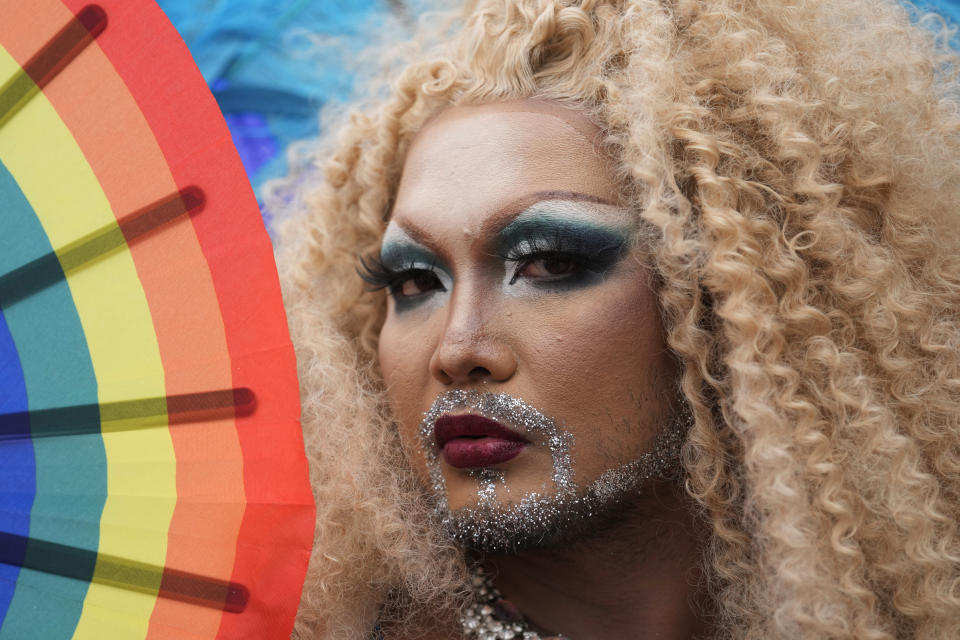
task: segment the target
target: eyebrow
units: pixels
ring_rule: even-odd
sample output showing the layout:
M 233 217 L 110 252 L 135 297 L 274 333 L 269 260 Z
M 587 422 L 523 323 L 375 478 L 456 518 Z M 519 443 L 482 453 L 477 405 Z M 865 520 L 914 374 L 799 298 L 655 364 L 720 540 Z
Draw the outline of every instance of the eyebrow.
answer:
M 614 206 L 612 202 L 594 195 L 579 192 L 556 190 L 548 190 L 531 193 L 511 201 L 499 208 L 482 223 L 480 229 L 482 235 L 487 236 L 494 235 L 506 227 L 512 220 L 538 202 L 550 200 L 556 200 L 577 201 Z M 398 225 L 416 242 L 436 252 L 438 248 L 434 244 L 429 233 L 412 223 L 404 221 L 397 221 Z

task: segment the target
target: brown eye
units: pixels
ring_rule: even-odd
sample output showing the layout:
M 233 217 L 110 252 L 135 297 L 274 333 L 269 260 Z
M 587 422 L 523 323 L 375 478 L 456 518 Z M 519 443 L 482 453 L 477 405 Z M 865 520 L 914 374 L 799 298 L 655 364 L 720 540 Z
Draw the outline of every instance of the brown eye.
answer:
M 575 272 L 578 268 L 578 263 L 572 256 L 561 254 L 555 254 L 532 258 L 519 270 L 517 275 L 527 278 L 547 278 L 555 276 L 566 275 Z
M 394 294 L 403 297 L 411 297 L 421 295 L 430 291 L 444 288 L 436 274 L 431 271 L 423 270 L 416 270 L 411 272 L 408 277 L 399 283 Z
M 547 258 L 542 261 L 544 270 L 551 275 L 558 275 L 567 273 L 575 268 L 574 262 L 567 257 L 555 257 L 551 258 Z

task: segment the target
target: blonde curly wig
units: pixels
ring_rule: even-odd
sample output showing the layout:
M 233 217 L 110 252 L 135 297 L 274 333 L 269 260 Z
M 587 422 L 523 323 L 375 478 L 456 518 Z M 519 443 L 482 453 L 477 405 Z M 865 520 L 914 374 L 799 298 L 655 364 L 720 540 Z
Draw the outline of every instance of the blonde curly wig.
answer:
M 435 531 L 387 413 L 375 353 L 385 307 L 384 294 L 367 292 L 355 272 L 358 256 L 378 248 L 410 139 L 431 115 L 450 105 L 530 98 L 553 100 L 581 109 L 602 127 L 629 196 L 658 235 L 650 260 L 660 279 L 659 299 L 670 346 L 683 365 L 682 390 L 696 418 L 683 452 L 687 492 L 700 508 L 710 539 L 703 565 L 716 606 L 719 638 L 960 638 L 960 331 L 960 244 L 956 231 L 960 186 L 960 134 L 954 60 L 933 30 L 911 24 L 909 9 L 889 0 L 475 0 L 451 23 L 424 22 L 417 47 L 392 53 L 404 66 L 389 88 L 349 117 L 318 180 L 303 191 L 304 209 L 281 224 L 279 258 L 302 380 L 304 423 L 318 508 L 315 546 L 295 637 L 367 639 L 376 621 L 456 608 L 462 601 L 464 576 L 461 555 Z

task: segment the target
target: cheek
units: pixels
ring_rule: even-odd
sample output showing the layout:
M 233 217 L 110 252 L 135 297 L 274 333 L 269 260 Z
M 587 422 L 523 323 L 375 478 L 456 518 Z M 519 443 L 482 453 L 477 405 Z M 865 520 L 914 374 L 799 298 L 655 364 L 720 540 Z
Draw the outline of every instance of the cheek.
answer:
M 528 355 L 533 380 L 537 380 L 537 393 L 544 405 L 554 408 L 575 431 L 576 457 L 581 463 L 596 460 L 598 465 L 606 464 L 609 457 L 636 457 L 647 448 L 669 410 L 670 396 L 676 377 L 676 367 L 666 348 L 655 295 L 644 285 L 620 279 L 606 283 L 571 306 L 556 306 L 537 317 L 549 319 L 549 330 L 541 325 L 540 338 L 530 340 L 535 347 Z M 537 332 L 535 327 L 528 327 L 529 336 Z
M 415 403 L 416 399 L 412 394 L 415 390 L 422 389 L 424 379 L 428 374 L 433 341 L 431 337 L 432 315 L 421 310 L 406 313 L 399 317 L 391 310 L 386 319 L 379 335 L 378 348 L 378 359 L 383 376 L 392 400 L 395 395 L 400 407 Z
M 655 369 L 665 361 L 666 349 L 654 294 L 644 286 L 618 287 L 616 282 L 609 282 L 591 294 L 564 308 L 544 309 L 540 317 L 546 321 L 540 326 L 541 337 L 530 339 L 534 349 L 532 363 L 553 374 L 542 377 L 548 386 L 570 389 L 572 384 L 609 388 L 629 388 L 647 381 L 652 365 Z M 530 327 L 528 331 L 535 332 L 538 327 Z
M 429 373 L 429 360 L 431 352 L 425 335 L 423 324 L 391 321 L 389 317 L 380 333 L 378 348 L 379 365 L 387 388 L 387 396 L 392 416 L 396 421 L 403 446 L 416 469 L 425 471 L 417 433 L 423 413 L 429 407 L 424 405 L 425 391 L 428 387 L 426 377 Z
M 397 387 L 397 383 L 403 379 L 403 371 L 406 364 L 410 362 L 412 354 L 409 341 L 403 333 L 397 329 L 396 324 L 388 318 L 380 332 L 378 344 L 378 359 L 388 392 L 394 392 Z

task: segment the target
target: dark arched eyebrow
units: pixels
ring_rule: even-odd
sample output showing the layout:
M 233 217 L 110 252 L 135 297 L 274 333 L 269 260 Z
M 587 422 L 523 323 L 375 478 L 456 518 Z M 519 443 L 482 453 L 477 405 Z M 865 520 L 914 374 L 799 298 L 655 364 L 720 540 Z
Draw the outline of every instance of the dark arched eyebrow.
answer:
M 492 235 L 498 233 L 509 224 L 512 220 L 538 202 L 552 200 L 589 202 L 597 204 L 613 205 L 613 203 L 594 195 L 577 192 L 553 190 L 555 191 L 539 191 L 519 198 L 503 206 L 486 219 L 481 226 L 481 232 L 485 235 Z
M 538 202 L 550 200 L 575 201 L 615 206 L 615 204 L 601 197 L 580 192 L 557 190 L 549 190 L 526 194 L 503 205 L 483 222 L 480 229 L 482 235 L 490 237 L 498 233 L 509 224 L 512 220 Z M 437 250 L 429 232 L 406 220 L 396 218 L 393 211 L 391 218 L 414 240 L 418 243 L 433 250 Z

